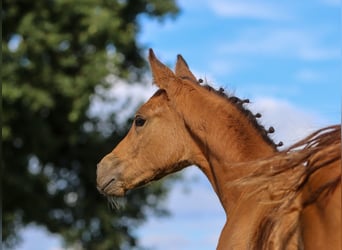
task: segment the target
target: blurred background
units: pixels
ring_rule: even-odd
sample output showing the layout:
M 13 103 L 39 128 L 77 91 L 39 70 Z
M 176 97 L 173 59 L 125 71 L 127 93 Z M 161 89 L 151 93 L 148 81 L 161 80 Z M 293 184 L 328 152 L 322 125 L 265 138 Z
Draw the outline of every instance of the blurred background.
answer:
M 239 97 L 251 99 L 250 110 L 263 114 L 262 125 L 275 127 L 274 141 L 284 141 L 284 148 L 321 126 L 340 122 L 341 70 L 341 23 L 340 0 L 310 0 L 281 2 L 273 0 L 191 0 L 185 1 L 163 0 L 4 0 L 2 4 L 2 193 L 2 249 L 34 250 L 129 249 L 215 249 L 219 235 L 226 218 L 205 176 L 194 166 L 174 176 L 128 193 L 120 210 L 112 210 L 106 200 L 96 189 L 96 163 L 123 138 L 129 128 L 135 109 L 157 90 L 152 85 L 146 57 L 148 48 L 152 47 L 159 58 L 173 68 L 177 54 L 182 54 L 197 77 L 204 79 L 215 87 L 222 87 Z

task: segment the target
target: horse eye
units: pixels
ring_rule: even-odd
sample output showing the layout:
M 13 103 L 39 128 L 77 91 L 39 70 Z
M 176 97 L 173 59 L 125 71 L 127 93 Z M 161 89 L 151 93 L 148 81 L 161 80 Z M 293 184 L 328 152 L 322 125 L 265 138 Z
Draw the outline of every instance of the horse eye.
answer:
M 144 125 L 146 121 L 146 120 L 139 116 L 136 116 L 135 119 L 134 123 L 135 121 L 135 126 L 140 127 Z

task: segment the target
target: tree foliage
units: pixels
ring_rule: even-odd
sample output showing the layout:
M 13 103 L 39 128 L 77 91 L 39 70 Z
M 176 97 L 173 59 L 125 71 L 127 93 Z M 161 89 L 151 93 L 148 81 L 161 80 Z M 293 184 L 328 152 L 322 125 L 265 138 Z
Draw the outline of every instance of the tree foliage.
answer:
M 114 114 L 106 121 L 108 126 L 115 128 L 110 136 L 102 134 L 98 119 L 87 114 L 96 87 L 109 88 L 108 83 L 104 80 L 107 74 L 114 74 L 121 78 L 130 79 L 137 79 L 145 69 L 145 61 L 142 55 L 143 46 L 137 43 L 136 37 L 140 29 L 139 18 L 143 14 L 161 20 L 169 16 L 176 16 L 178 9 L 174 0 L 50 0 L 46 1 L 4 0 L 2 12 L 3 30 L 2 54 L 3 58 L 2 69 L 2 129 L 3 151 L 2 164 L 4 168 L 3 185 L 3 237 L 8 247 L 15 246 L 17 229 L 31 222 L 45 226 L 49 231 L 61 234 L 68 244 L 77 242 L 87 249 L 123 249 L 138 245 L 133 229 L 145 220 L 148 211 L 163 212 L 159 202 L 166 194 L 165 184 L 161 183 L 137 190 L 127 195 L 127 205 L 121 210 L 112 212 L 103 198 L 96 190 L 96 164 L 124 135 L 126 129 L 119 129 Z

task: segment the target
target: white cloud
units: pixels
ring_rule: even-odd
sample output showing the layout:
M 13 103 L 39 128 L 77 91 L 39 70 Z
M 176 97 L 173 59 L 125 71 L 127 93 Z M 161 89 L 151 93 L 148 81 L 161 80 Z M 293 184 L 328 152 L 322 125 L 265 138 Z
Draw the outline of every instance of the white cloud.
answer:
M 56 234 L 49 233 L 44 227 L 40 226 L 38 226 L 32 223 L 27 226 L 20 231 L 20 235 L 22 238 L 23 242 L 22 242 L 17 246 L 16 247 L 17 250 L 29 250 L 33 249 L 38 250 L 47 250 L 45 249 L 54 250 L 63 250 L 62 246 L 61 248 L 62 242 L 62 238 L 60 235 Z
M 290 18 L 284 9 L 284 7 L 279 4 L 273 5 L 268 2 L 262 1 L 242 1 L 232 0 L 228 1 L 220 0 L 212 0 L 208 2 L 209 7 L 219 16 L 230 18 L 240 18 L 261 19 L 274 20 L 285 19 Z
M 215 59 L 208 62 L 208 69 L 207 69 L 211 74 L 217 76 L 215 77 L 221 76 L 225 76 L 237 71 L 241 66 L 239 62 L 237 60 L 233 62 L 226 59 Z
M 264 29 L 254 29 L 252 30 L 247 30 L 241 33 L 235 40 L 222 42 L 221 46 L 217 46 L 217 53 L 236 54 L 249 55 L 253 54 L 274 56 L 281 57 L 293 57 L 309 61 L 320 60 L 328 60 L 340 58 L 340 48 L 329 46 L 323 46 L 318 42 L 324 38 L 322 38 L 323 34 L 297 29 L 284 29 L 280 30 Z
M 340 1 L 342 0 L 320 0 L 320 2 L 322 2 L 324 4 L 335 7 L 340 7 L 342 2 Z
M 142 81 L 142 83 L 129 83 L 125 81 L 120 79 L 113 75 L 109 75 L 106 80 L 111 84 L 111 88 L 107 90 L 101 88 L 97 89 L 98 94 L 93 97 L 91 106 L 89 111 L 89 115 L 99 117 L 104 119 L 110 114 L 114 112 L 119 123 L 125 122 L 130 116 L 132 116 L 138 107 L 140 105 L 148 99 L 156 90 L 156 86 L 152 85 L 152 81 L 147 78 Z M 104 100 L 99 96 L 103 96 L 107 99 Z
M 323 78 L 322 73 L 316 70 L 317 71 L 310 69 L 301 69 L 296 73 L 295 78 L 302 82 L 310 82 L 310 83 L 314 82 L 318 82 L 322 80 Z
M 276 99 L 268 97 L 259 97 L 251 105 L 251 109 L 256 113 L 258 112 L 262 114 L 261 120 L 265 127 L 269 126 L 273 126 L 276 130 L 273 136 L 272 136 L 276 143 L 280 141 L 284 141 L 284 146 L 287 147 L 299 140 L 303 138 L 315 130 L 327 124 L 316 114 L 311 111 L 305 110 L 295 106 L 287 101 L 283 100 Z
M 339 58 L 341 53 L 340 48 L 328 47 L 321 47 L 317 45 L 308 43 L 309 46 L 307 47 L 304 46 L 299 48 L 298 53 L 299 57 L 306 60 L 324 60 L 337 59 Z

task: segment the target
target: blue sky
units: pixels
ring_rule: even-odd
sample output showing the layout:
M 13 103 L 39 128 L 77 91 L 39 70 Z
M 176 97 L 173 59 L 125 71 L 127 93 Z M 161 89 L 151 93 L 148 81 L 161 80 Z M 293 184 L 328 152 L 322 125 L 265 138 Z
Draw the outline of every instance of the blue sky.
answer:
M 341 122 L 341 17 L 340 0 L 290 0 L 286 1 L 262 0 L 188 0 L 178 2 L 182 11 L 178 18 L 173 21 L 169 20 L 162 23 L 141 16 L 142 31 L 138 38 L 147 48 L 152 47 L 159 58 L 173 68 L 177 54 L 182 54 L 197 77 L 203 78 L 216 87 L 222 87 L 242 98 L 250 98 L 253 102 L 251 110 L 263 113 L 262 124 L 276 127 L 275 140 L 283 140 L 287 146 L 311 131 L 328 124 Z M 215 248 L 220 231 L 225 221 L 225 216 L 216 197 L 204 175 L 193 167 L 184 171 L 185 181 L 174 185 L 166 205 L 172 213 L 171 217 L 162 219 L 152 218 L 137 231 L 143 245 L 156 249 L 170 250 L 174 249 L 201 250 Z M 18 250 L 44 249 L 55 250 L 61 249 L 59 239 L 43 232 L 35 227 L 24 231 L 24 242 Z M 141 84 L 129 85 L 116 83 L 111 93 L 115 95 L 145 101 L 155 89 L 150 82 L 143 88 Z M 101 103 L 96 103 L 93 109 L 103 109 Z M 133 111 L 138 102 L 132 103 Z
M 264 95 L 288 100 L 305 108 L 317 110 L 329 119 L 339 116 L 339 106 L 335 104 L 340 101 L 340 97 L 341 65 L 341 36 L 340 1 L 336 0 L 266 1 L 257 0 L 251 1 L 225 0 L 192 0 L 179 2 L 183 12 L 175 22 L 168 22 L 161 27 L 158 22 L 146 22 L 140 40 L 149 46 L 154 48 L 160 57 L 171 65 L 175 62 L 175 54 L 180 53 L 186 58 L 192 69 L 201 74 L 210 78 L 216 84 L 236 91 L 249 97 Z M 336 110 L 338 106 L 337 113 L 330 114 Z

